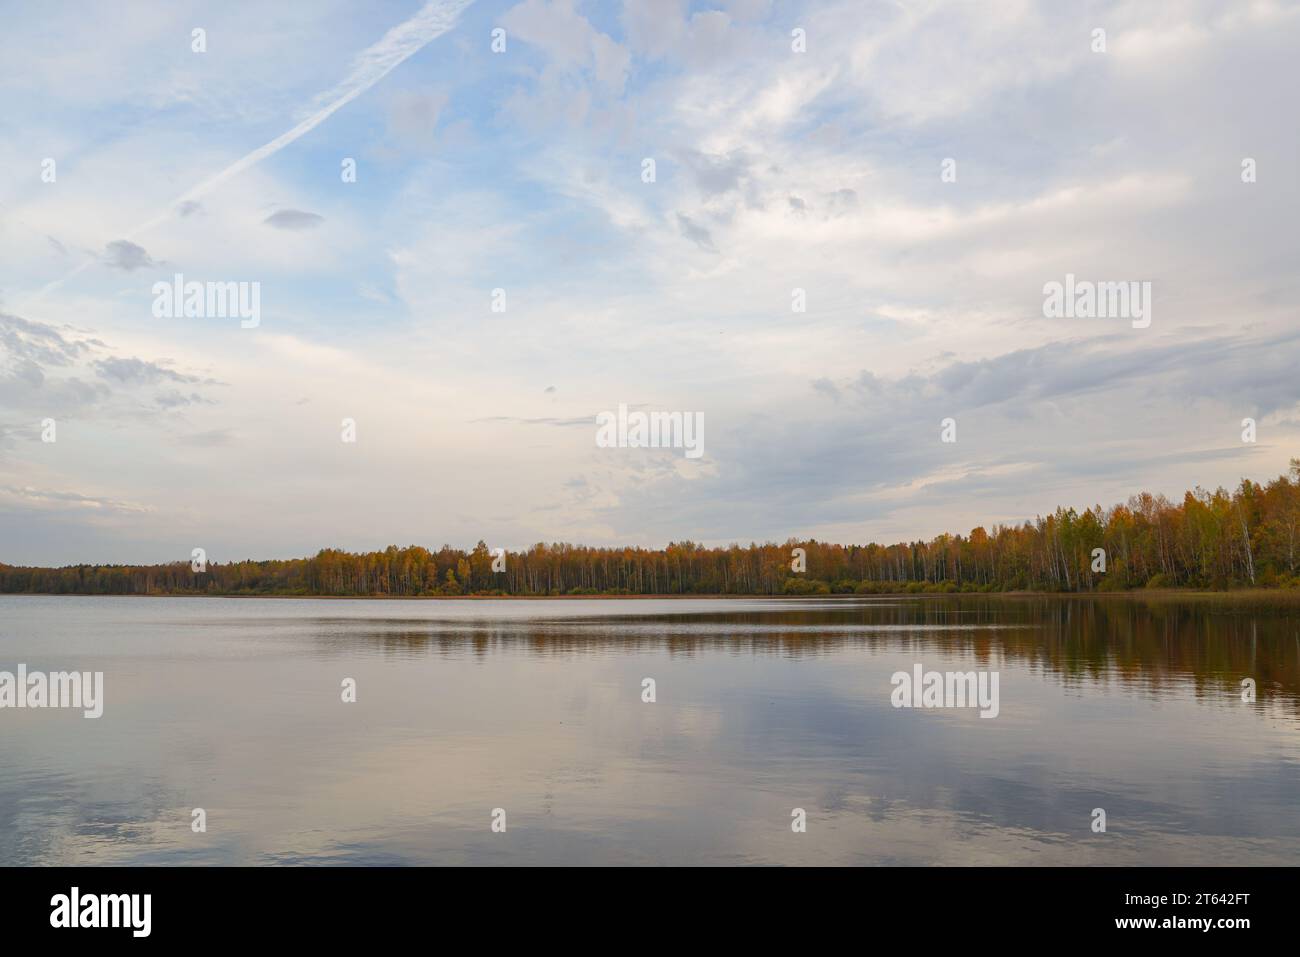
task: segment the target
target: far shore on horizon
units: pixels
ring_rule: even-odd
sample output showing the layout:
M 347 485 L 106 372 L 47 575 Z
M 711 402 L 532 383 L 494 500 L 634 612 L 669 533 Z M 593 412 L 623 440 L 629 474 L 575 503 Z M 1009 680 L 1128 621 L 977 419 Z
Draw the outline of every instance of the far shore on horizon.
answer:
M 514 598 L 741 597 L 928 594 L 1148 594 L 1167 589 L 1183 594 L 1227 594 L 1241 589 L 1300 594 L 1300 457 L 1296 457 L 1287 472 L 1263 484 L 1244 478 L 1234 490 L 1189 489 L 1179 503 L 1143 491 L 1110 508 L 1059 508 L 1030 522 L 974 527 L 967 535 L 944 533 L 929 540 L 851 545 L 806 539 L 709 547 L 686 539 L 660 548 L 544 543 L 513 550 L 479 541 L 472 549 L 412 545 L 362 552 L 325 547 L 312 557 L 218 562 L 200 542 L 187 548 L 187 559 L 155 564 L 80 564 L 55 567 L 0 565 L 0 594 L 170 595 L 180 594 L 283 597 Z
M 0 599 L 11 597 L 82 597 L 139 599 L 190 598 L 358 601 L 534 601 L 722 600 L 843 601 L 868 598 L 910 598 L 933 599 L 969 598 L 1014 599 L 1037 598 L 1068 599 L 1134 599 L 1149 600 L 1222 599 L 1280 604 L 1300 603 L 1300 589 L 1244 587 L 1217 591 L 1187 588 L 1160 588 L 1119 591 L 1068 592 L 1036 590 L 991 591 L 987 592 L 937 591 L 807 594 L 593 594 L 535 595 L 476 594 L 470 595 L 316 595 L 312 594 L 168 592 L 111 594 L 40 592 L 0 593 Z

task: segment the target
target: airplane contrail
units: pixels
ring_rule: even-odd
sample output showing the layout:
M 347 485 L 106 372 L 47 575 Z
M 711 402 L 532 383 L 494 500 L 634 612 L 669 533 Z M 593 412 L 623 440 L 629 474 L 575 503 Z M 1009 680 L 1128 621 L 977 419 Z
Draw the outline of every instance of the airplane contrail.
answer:
M 311 114 L 286 132 L 242 157 L 173 200 L 167 208 L 124 234 L 126 239 L 136 236 L 171 218 L 178 204 L 196 200 L 295 141 L 318 125 L 343 106 L 369 89 L 400 64 L 455 25 L 460 15 L 475 0 L 430 0 L 414 16 L 390 29 L 381 39 L 354 56 L 350 73 L 340 82 L 314 99 Z M 89 259 L 63 277 L 49 283 L 22 305 L 46 294 L 96 262 Z

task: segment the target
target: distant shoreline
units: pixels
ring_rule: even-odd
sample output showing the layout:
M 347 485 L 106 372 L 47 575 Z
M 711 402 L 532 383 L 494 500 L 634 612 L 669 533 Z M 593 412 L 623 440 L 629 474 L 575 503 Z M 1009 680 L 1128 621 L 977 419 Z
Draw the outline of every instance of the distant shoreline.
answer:
M 649 600 L 722 600 L 841 601 L 908 598 L 925 600 L 963 598 L 1019 599 L 1028 598 L 1084 599 L 1215 599 L 1267 601 L 1280 604 L 1294 602 L 1300 604 L 1300 589 L 1243 588 L 1221 591 L 1168 588 L 1164 589 L 1137 589 L 1122 591 L 1060 592 L 1020 590 L 1001 592 L 912 592 L 796 595 L 782 594 L 717 594 L 553 595 L 308 595 L 237 593 L 199 594 L 188 592 L 137 594 L 111 594 L 36 592 L 0 593 L 0 597 L 35 597 L 148 599 L 184 598 L 356 601 L 626 601 Z

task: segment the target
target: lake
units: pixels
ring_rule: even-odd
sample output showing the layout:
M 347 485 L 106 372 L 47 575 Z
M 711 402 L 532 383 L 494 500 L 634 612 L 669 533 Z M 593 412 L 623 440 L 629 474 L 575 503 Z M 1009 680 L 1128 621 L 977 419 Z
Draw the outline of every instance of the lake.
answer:
M 1300 864 L 1300 609 L 1221 600 L 951 596 L 830 599 L 398 601 L 0 596 L 0 670 L 104 672 L 103 716 L 90 720 L 74 709 L 0 708 L 0 864 L 762 864 L 979 865 Z M 895 707 L 895 675 L 916 669 L 997 675 L 997 716 L 982 717 L 979 707 Z M 192 829 L 195 808 L 203 808 L 206 831 Z M 355 701 L 343 701 L 345 679 L 355 681 Z

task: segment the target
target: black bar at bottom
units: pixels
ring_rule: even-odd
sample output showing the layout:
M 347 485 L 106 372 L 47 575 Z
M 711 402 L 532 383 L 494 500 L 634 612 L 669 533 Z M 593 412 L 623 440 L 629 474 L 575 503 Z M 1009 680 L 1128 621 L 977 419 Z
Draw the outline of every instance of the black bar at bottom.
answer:
M 833 931 L 868 944 L 880 934 L 991 947 L 1003 942 L 1082 939 L 1189 940 L 1196 937 L 1222 945 L 1277 938 L 1295 929 L 1295 870 L 1280 868 L 1041 868 L 730 870 L 725 874 L 699 869 L 537 869 L 167 868 L 10 868 L 0 870 L 5 943 L 28 939 L 136 943 L 321 943 L 402 941 L 421 931 L 457 928 L 496 945 L 516 934 L 522 943 L 574 942 L 593 932 L 608 946 L 650 940 L 675 927 L 696 936 L 675 941 L 719 939 L 735 945 L 747 939 L 769 943 L 776 923 L 812 941 Z

